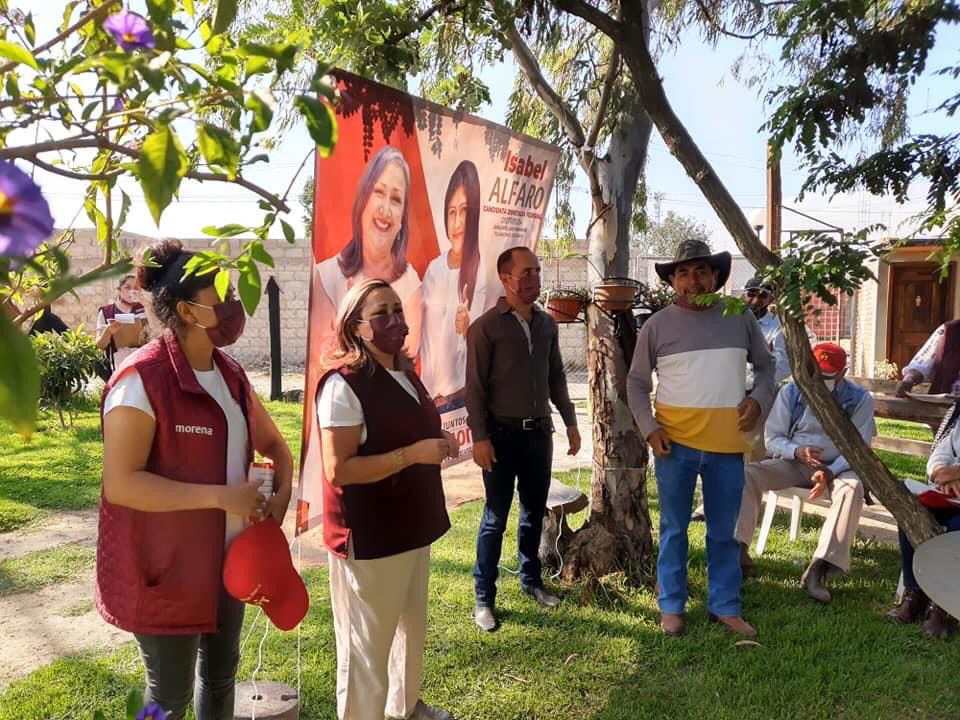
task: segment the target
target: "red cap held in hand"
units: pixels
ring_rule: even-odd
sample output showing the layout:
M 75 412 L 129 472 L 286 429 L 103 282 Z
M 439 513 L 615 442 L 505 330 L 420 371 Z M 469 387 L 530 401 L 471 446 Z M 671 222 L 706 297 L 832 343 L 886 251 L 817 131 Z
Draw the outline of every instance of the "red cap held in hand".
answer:
M 838 344 L 830 342 L 820 342 L 813 346 L 812 351 L 815 360 L 821 372 L 827 375 L 835 375 L 841 371 L 846 367 L 847 357 L 846 351 Z
M 292 629 L 303 619 L 309 607 L 309 598 L 303 581 L 293 565 L 286 537 L 274 519 L 268 518 L 250 525 L 235 538 L 227 551 L 223 571 L 224 585 L 230 594 L 243 602 L 259 606 L 276 627 L 284 631 Z

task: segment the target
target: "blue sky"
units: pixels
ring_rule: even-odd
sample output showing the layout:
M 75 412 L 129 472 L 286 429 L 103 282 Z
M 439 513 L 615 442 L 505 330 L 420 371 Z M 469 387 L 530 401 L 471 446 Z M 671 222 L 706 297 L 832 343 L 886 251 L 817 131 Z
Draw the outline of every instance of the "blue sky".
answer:
M 661 58 L 659 65 L 672 106 L 737 201 L 748 212 L 765 204 L 765 142 L 761 127 L 769 110 L 756 89 L 749 89 L 734 78 L 731 68 L 745 44 L 728 39 L 715 48 L 702 42 L 694 33 L 687 33 L 675 50 Z M 203 225 L 236 222 L 257 223 L 262 215 L 248 192 L 224 184 L 184 182 L 179 200 L 169 207 L 157 229 L 134 186 L 128 189 L 135 201 L 126 228 L 131 231 L 153 236 L 197 237 Z M 788 150 L 782 163 L 784 205 L 796 207 L 843 228 L 857 228 L 877 222 L 886 224 L 894 235 L 897 225 L 922 207 L 923 189 L 918 187 L 915 201 L 904 208 L 885 198 L 860 193 L 833 198 L 809 197 L 801 204 L 794 201 L 804 177 L 796 158 Z M 654 131 L 647 168 L 648 192 L 664 193 L 663 209 L 695 217 L 709 228 L 715 249 L 733 249 L 733 243 L 702 196 Z M 284 191 L 310 144 L 309 138 L 303 129 L 292 130 L 272 156 L 270 164 L 259 166 L 246 177 L 277 193 Z M 937 132 L 956 127 L 944 118 L 924 113 L 944 99 L 948 89 L 945 79 L 925 77 L 916 86 L 909 110 L 914 128 Z M 37 177 L 49 199 L 58 225 L 69 225 L 82 205 L 82 187 L 76 182 L 37 171 Z M 504 117 L 507 97 L 515 70 L 509 63 L 487 71 L 493 97 L 491 105 L 480 111 L 482 117 L 500 123 Z M 956 48 L 960 46 L 960 27 L 942 31 L 928 67 L 934 69 L 956 62 Z M 39 40 L 49 37 L 60 16 L 62 3 L 46 2 L 34 8 Z M 582 233 L 590 217 L 585 177 L 578 179 L 574 196 L 578 230 Z M 291 221 L 295 228 L 302 228 L 296 189 L 291 195 Z M 809 222 L 785 212 L 784 228 L 810 228 Z M 37 3 L 14 0 L 13 5 L 33 6 Z M 88 224 L 81 212 L 76 226 Z M 297 191 L 305 175 L 297 183 Z

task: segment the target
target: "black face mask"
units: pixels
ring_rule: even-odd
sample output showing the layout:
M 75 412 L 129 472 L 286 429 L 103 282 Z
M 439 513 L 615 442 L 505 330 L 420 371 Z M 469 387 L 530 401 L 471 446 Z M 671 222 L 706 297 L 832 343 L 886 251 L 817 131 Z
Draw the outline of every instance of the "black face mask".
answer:
M 409 329 L 406 323 L 402 311 L 386 315 L 376 316 L 369 319 L 360 321 L 369 324 L 373 333 L 372 344 L 385 354 L 394 355 L 400 351 L 406 337 L 409 333 Z

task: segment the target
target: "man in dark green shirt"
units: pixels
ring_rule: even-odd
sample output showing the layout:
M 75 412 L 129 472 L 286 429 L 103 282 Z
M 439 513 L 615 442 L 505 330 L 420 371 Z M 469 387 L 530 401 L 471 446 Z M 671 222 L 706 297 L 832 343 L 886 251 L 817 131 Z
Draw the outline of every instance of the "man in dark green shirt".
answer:
M 496 581 L 504 533 L 516 483 L 520 501 L 518 536 L 519 573 L 523 590 L 535 598 L 543 607 L 555 607 L 561 601 L 543 588 L 538 548 L 551 473 L 553 429 L 549 404 L 551 400 L 564 420 L 571 456 L 579 451 L 581 440 L 576 424 L 575 409 L 569 398 L 559 345 L 558 330 L 555 321 L 534 305 L 540 293 L 540 264 L 535 254 L 527 247 L 515 247 L 501 253 L 496 266 L 505 292 L 496 305 L 471 324 L 467 338 L 466 401 L 468 424 L 472 432 L 474 461 L 482 468 L 486 501 L 477 540 L 477 558 L 474 572 L 476 597 L 475 623 L 488 632 L 497 628 L 495 612 Z

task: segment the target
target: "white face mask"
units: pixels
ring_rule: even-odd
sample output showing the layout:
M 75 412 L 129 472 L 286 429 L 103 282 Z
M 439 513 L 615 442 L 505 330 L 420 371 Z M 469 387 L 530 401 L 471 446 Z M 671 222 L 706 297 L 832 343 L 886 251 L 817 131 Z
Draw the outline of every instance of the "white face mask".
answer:
M 830 379 L 825 378 L 823 381 L 827 389 L 832 392 L 835 389 L 837 380 L 834 378 L 828 378 Z

